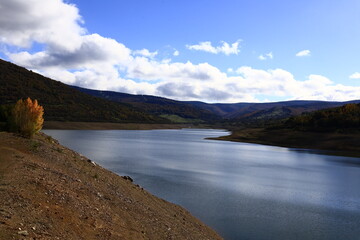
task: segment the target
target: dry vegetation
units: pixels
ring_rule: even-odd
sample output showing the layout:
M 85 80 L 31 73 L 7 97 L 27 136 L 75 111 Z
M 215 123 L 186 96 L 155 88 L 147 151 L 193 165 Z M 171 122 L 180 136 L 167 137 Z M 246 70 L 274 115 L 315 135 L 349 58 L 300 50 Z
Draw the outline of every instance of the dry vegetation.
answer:
M 0 105 L 5 106 L 11 104 L 15 104 L 18 99 L 27 98 L 37 99 L 43 106 L 46 111 L 44 117 L 45 121 L 49 120 L 56 121 L 75 121 L 98 122 L 119 122 L 126 123 L 130 122 L 137 123 L 164 123 L 168 122 L 167 120 L 142 112 L 126 104 L 116 103 L 88 95 L 58 81 L 53 80 L 31 71 L 0 59 Z M 0 114 L 0 123 L 1 121 L 1 112 Z
M 25 100 L 19 99 L 12 110 L 12 114 L 9 118 L 10 122 L 10 127 L 12 131 L 19 133 L 23 136 L 31 138 L 35 133 L 39 132 L 42 128 L 44 120 L 43 117 L 44 111 L 43 107 L 38 104 L 37 100 L 32 101 L 29 97 Z

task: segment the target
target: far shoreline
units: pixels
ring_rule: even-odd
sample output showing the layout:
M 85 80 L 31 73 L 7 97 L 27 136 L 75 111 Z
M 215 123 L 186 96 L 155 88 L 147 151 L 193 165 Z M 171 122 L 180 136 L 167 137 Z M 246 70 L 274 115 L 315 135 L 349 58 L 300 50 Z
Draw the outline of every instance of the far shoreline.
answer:
M 354 146 L 354 143 L 359 142 L 359 134 L 351 134 L 303 132 L 277 129 L 278 130 L 270 130 L 259 128 L 248 128 L 240 130 L 232 130 L 225 127 L 221 128 L 209 125 L 201 124 L 173 124 L 129 123 L 92 122 L 77 122 L 45 121 L 43 129 L 46 130 L 144 130 L 177 129 L 195 128 L 200 129 L 222 129 L 230 132 L 230 134 L 225 136 L 221 136 L 214 138 L 206 138 L 210 140 L 215 140 L 250 143 L 306 150 L 318 150 L 325 154 L 360 158 L 360 146 Z
M 199 124 L 200 125 L 194 124 L 161 124 L 153 123 L 155 124 L 149 123 L 122 123 L 100 122 L 71 122 L 65 121 L 67 122 L 55 121 L 45 121 L 44 124 L 43 129 L 48 130 L 52 130 L 50 129 L 57 130 L 144 130 L 167 129 L 171 129 L 194 128 L 209 128 L 209 125 Z
M 209 138 L 207 139 L 214 140 L 249 143 L 289 148 L 301 150 L 319 151 L 320 154 L 360 158 L 360 138 L 359 133 L 313 132 L 304 132 L 287 129 L 275 129 L 253 128 L 246 128 L 246 129 L 231 131 L 230 135 L 222 136 L 215 138 Z

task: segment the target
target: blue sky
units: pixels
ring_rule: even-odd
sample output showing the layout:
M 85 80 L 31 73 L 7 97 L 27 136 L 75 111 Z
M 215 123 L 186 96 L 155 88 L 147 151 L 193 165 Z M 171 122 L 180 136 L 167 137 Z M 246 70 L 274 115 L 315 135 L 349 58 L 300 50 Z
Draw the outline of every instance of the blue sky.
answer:
M 29 2 L 18 0 L 3 0 L 0 4 L 0 12 L 11 14 L 12 18 L 0 17 L 0 43 L 1 57 L 66 83 L 90 88 L 112 90 L 140 94 L 152 94 L 182 100 L 198 100 L 210 102 L 250 102 L 288 100 L 295 99 L 344 100 L 360 99 L 360 1 L 356 0 L 337 1 L 331 0 L 318 0 L 290 1 L 280 0 L 224 1 L 206 0 L 193 1 L 137 0 L 119 1 L 71 0 L 67 1 L 55 0 L 36 0 Z
M 77 4 L 90 32 L 96 32 L 108 37 L 118 39 L 131 49 L 137 49 L 146 48 L 152 51 L 160 50 L 168 45 L 180 50 L 183 54 L 179 55 L 178 61 L 185 61 L 189 60 L 195 63 L 208 62 L 224 70 L 230 67 L 234 68 L 244 65 L 262 68 L 283 68 L 289 70 L 298 77 L 304 79 L 310 74 L 321 74 L 328 75 L 335 81 L 343 81 L 351 83 L 348 78 L 351 73 L 359 70 L 360 60 L 360 1 L 307 0 L 303 1 L 256 0 L 248 1 L 149 1 L 109 1 L 80 1 L 72 1 Z M 234 42 L 239 39 L 243 40 L 240 49 L 241 53 L 236 56 L 213 55 L 185 50 L 185 44 L 196 44 L 202 41 L 210 41 L 215 45 L 221 41 Z M 310 49 L 313 57 L 304 59 L 294 58 L 295 54 L 303 49 Z M 258 56 L 272 51 L 275 58 L 271 61 L 258 61 Z

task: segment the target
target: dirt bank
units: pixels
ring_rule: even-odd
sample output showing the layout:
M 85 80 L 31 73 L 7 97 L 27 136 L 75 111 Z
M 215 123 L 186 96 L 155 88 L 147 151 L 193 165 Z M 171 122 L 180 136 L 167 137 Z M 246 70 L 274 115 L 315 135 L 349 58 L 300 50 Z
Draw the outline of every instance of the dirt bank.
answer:
M 32 140 L 21 138 L 9 133 L 0 132 L 0 239 L 82 239 L 86 240 L 97 239 L 137 239 L 221 239 L 213 230 L 206 226 L 181 207 L 158 198 L 152 195 L 140 187 L 132 183 L 130 179 L 123 178 L 99 166 L 85 157 L 60 145 L 53 139 L 43 134 L 39 134 Z

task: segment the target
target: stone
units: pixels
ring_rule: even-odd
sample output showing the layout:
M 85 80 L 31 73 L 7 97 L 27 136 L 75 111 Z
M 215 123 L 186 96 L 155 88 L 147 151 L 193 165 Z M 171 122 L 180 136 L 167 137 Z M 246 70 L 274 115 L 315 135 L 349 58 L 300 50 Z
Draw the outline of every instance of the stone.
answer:
M 133 182 L 133 179 L 129 176 L 122 176 L 123 179 L 128 180 L 131 182 Z
M 19 231 L 18 234 L 24 236 L 28 236 L 29 235 L 28 231 L 24 230 L 25 231 Z

